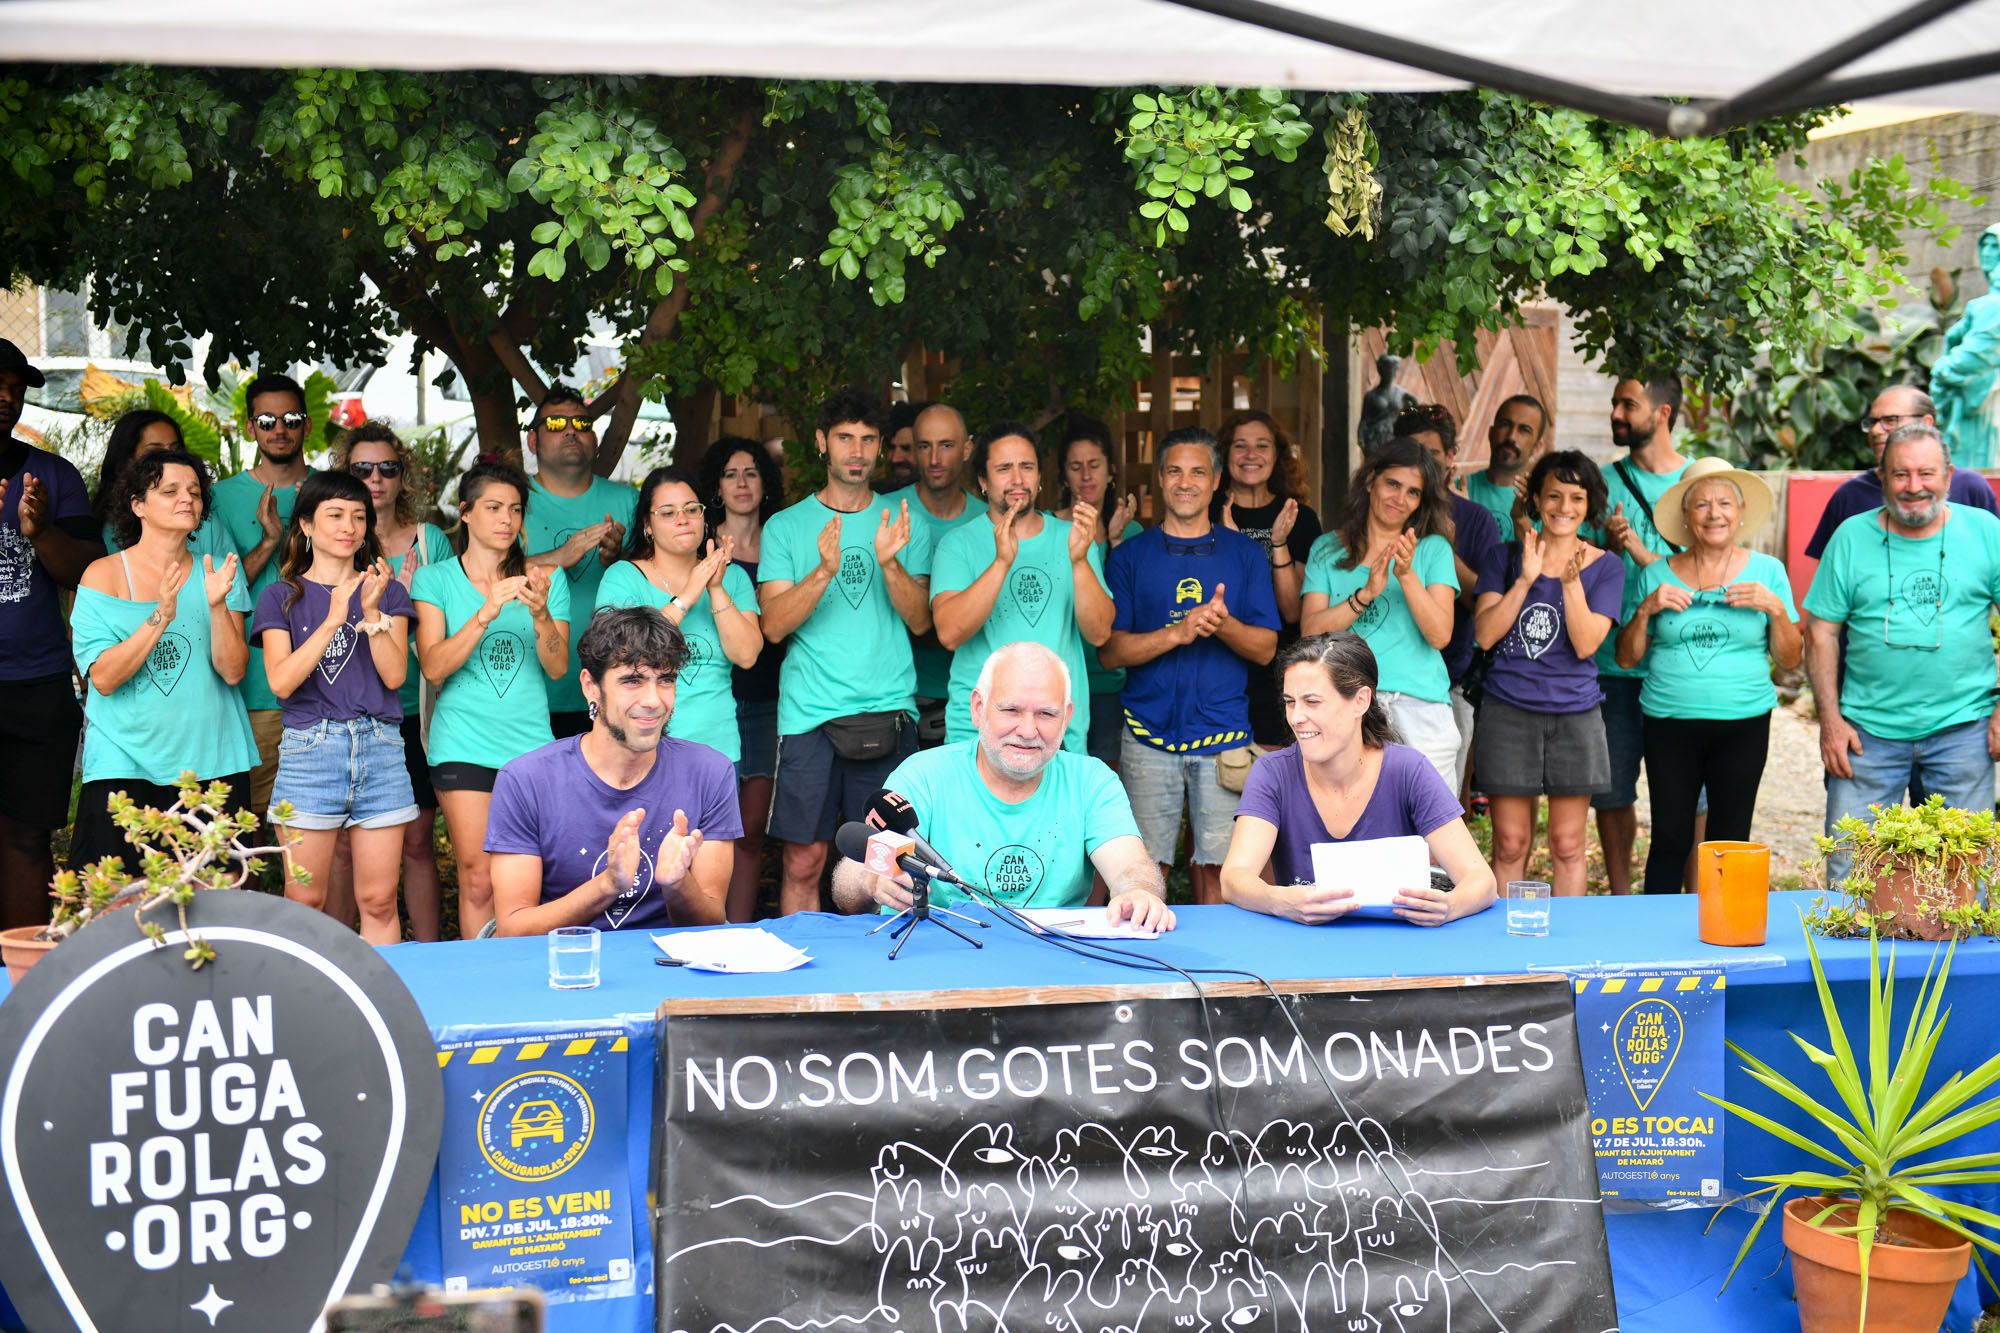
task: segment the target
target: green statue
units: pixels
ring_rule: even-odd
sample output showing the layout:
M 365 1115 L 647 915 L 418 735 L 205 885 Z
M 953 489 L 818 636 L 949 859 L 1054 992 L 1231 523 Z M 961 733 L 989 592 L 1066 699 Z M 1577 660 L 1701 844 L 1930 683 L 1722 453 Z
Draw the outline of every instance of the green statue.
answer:
M 1953 465 L 1960 468 L 1992 468 L 2000 454 L 2000 430 L 1996 430 L 1996 417 L 2000 415 L 2000 394 L 1995 394 L 2000 370 L 2000 223 L 1985 229 L 1978 243 L 1977 255 L 1989 285 L 1989 293 L 1969 302 L 1962 318 L 1945 333 L 1943 354 L 1931 371 L 1930 392 L 1936 404 L 1936 422 L 1951 448 Z

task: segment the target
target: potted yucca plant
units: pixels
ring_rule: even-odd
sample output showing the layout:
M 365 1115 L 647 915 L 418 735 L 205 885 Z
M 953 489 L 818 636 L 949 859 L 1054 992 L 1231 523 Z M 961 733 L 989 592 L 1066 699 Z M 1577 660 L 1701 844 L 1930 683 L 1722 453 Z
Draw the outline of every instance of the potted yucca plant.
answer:
M 1806 934 L 1811 966 L 1826 1028 L 1826 1048 L 1788 1034 L 1831 1085 L 1832 1099 L 1816 1098 L 1763 1060 L 1729 1041 L 1745 1072 L 1803 1113 L 1808 1124 L 1799 1130 L 1741 1105 L 1704 1093 L 1711 1102 L 1817 1160 L 1811 1168 L 1752 1178 L 1774 1211 L 1789 1191 L 1802 1192 L 1784 1207 L 1784 1240 L 1791 1253 L 1802 1328 L 1808 1333 L 1938 1329 L 1962 1276 L 1979 1249 L 2000 1253 L 1991 1233 L 2000 1217 L 1938 1193 L 1954 1186 L 2000 1182 L 2000 1150 L 1939 1156 L 1960 1140 L 2000 1124 L 2000 1097 L 1985 1096 L 2000 1080 L 2000 1053 L 1969 1071 L 1956 1071 L 1920 1101 L 1949 1015 L 1942 1002 L 1954 945 L 1930 962 L 1899 1038 L 1894 1026 L 1895 958 L 1883 969 L 1878 938 L 1871 938 L 1867 1028 L 1859 1057 L 1837 1008 L 1811 933 Z M 1771 1215 L 1767 1210 L 1750 1229 L 1729 1271 L 1732 1278 Z

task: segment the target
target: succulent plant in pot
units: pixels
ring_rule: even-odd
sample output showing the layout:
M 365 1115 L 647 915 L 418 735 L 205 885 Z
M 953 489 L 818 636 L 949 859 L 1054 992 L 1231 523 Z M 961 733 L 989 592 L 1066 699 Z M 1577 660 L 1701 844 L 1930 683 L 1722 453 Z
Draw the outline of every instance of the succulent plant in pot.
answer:
M 227 809 L 229 786 L 221 780 L 203 784 L 190 773 L 182 773 L 175 802 L 164 810 L 138 805 L 120 791 L 109 798 L 111 816 L 137 854 L 139 875 L 133 878 L 120 857 L 107 857 L 78 871 L 62 871 L 54 879 L 52 920 L 46 925 L 0 930 L 0 946 L 11 978 L 16 981 L 45 954 L 87 924 L 131 910 L 139 931 L 164 944 L 165 927 L 150 915 L 170 907 L 185 929 L 187 908 L 198 890 L 243 888 L 256 873 L 264 857 L 285 852 L 282 847 L 248 845 L 260 822 L 253 813 Z M 191 936 L 184 956 L 197 969 L 216 956 L 206 940 Z M 283 820 L 290 812 L 281 806 L 273 809 L 273 818 Z
M 1822 933 L 1878 933 L 1917 939 L 1956 939 L 1975 932 L 1985 923 L 1983 893 L 1991 881 L 1996 857 L 2000 857 L 2000 825 L 1991 809 L 1970 811 L 1947 806 L 1941 796 L 1933 795 L 1919 805 L 1872 806 L 1868 818 L 1849 816 L 1836 821 L 1832 835 L 1817 839 L 1822 871 L 1835 853 L 1851 856 L 1850 872 L 1829 888 L 1847 896 L 1845 905 L 1816 913 L 1808 922 Z
M 1817 1160 L 1811 1168 L 1749 1178 L 1765 1187 L 1747 1197 L 1769 1195 L 1772 1212 L 1789 1191 L 1803 1192 L 1784 1208 L 1784 1238 L 1792 1260 L 1803 1330 L 1937 1329 L 1957 1284 L 1973 1259 L 1988 1273 L 1979 1249 L 2000 1254 L 2000 1217 L 1942 1193 L 1960 1186 L 2000 1183 L 2000 1097 L 1988 1096 L 2000 1081 L 2000 1053 L 1924 1092 L 1949 1014 L 1942 1003 L 1955 945 L 1948 945 L 1941 961 L 1933 954 L 1900 1035 L 1896 1032 L 1894 956 L 1884 971 L 1878 939 L 1871 939 L 1866 1030 L 1859 1053 L 1835 1004 L 1817 948 L 1807 933 L 1811 967 L 1826 1028 L 1825 1048 L 1790 1033 L 1795 1044 L 1830 1083 L 1834 1097 L 1820 1100 L 1768 1063 L 1732 1042 L 1727 1043 L 1747 1074 L 1803 1114 L 1791 1124 L 1710 1094 L 1701 1094 L 1736 1116 Z M 1767 1210 L 1751 1227 L 1729 1271 L 1732 1278 L 1771 1215 Z M 1976 1134 L 1975 1150 L 1950 1154 L 1951 1147 Z

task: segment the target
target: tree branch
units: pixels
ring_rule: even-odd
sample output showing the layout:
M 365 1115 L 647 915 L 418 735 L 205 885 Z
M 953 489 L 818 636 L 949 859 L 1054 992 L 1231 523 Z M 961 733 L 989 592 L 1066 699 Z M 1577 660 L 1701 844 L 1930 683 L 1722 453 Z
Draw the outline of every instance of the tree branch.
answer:
M 546 395 L 549 388 L 521 350 L 546 312 L 556 284 L 544 281 L 536 283 L 518 297 L 501 315 L 487 342 L 498 361 L 532 402 L 539 403 Z
M 746 103 L 708 165 L 705 189 L 690 218 L 694 236 L 689 248 L 698 242 L 708 221 L 723 207 L 733 184 L 735 174 L 759 123 L 759 106 Z M 599 412 L 604 398 L 611 398 L 612 418 L 601 435 L 594 466 L 599 475 L 609 475 L 621 457 L 637 417 L 644 380 L 622 373 L 615 384 L 590 407 L 593 417 Z M 654 305 L 639 341 L 642 347 L 660 343 L 671 335 L 690 298 L 685 273 L 670 292 Z

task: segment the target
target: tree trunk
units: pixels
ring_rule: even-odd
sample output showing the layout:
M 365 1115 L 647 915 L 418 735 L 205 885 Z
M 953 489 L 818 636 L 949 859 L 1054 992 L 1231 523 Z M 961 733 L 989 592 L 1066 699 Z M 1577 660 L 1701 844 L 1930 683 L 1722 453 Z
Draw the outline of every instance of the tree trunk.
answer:
M 702 380 L 691 393 L 669 404 L 676 426 L 676 440 L 673 461 L 696 475 L 712 440 L 712 424 L 715 418 L 719 389 L 712 381 Z

